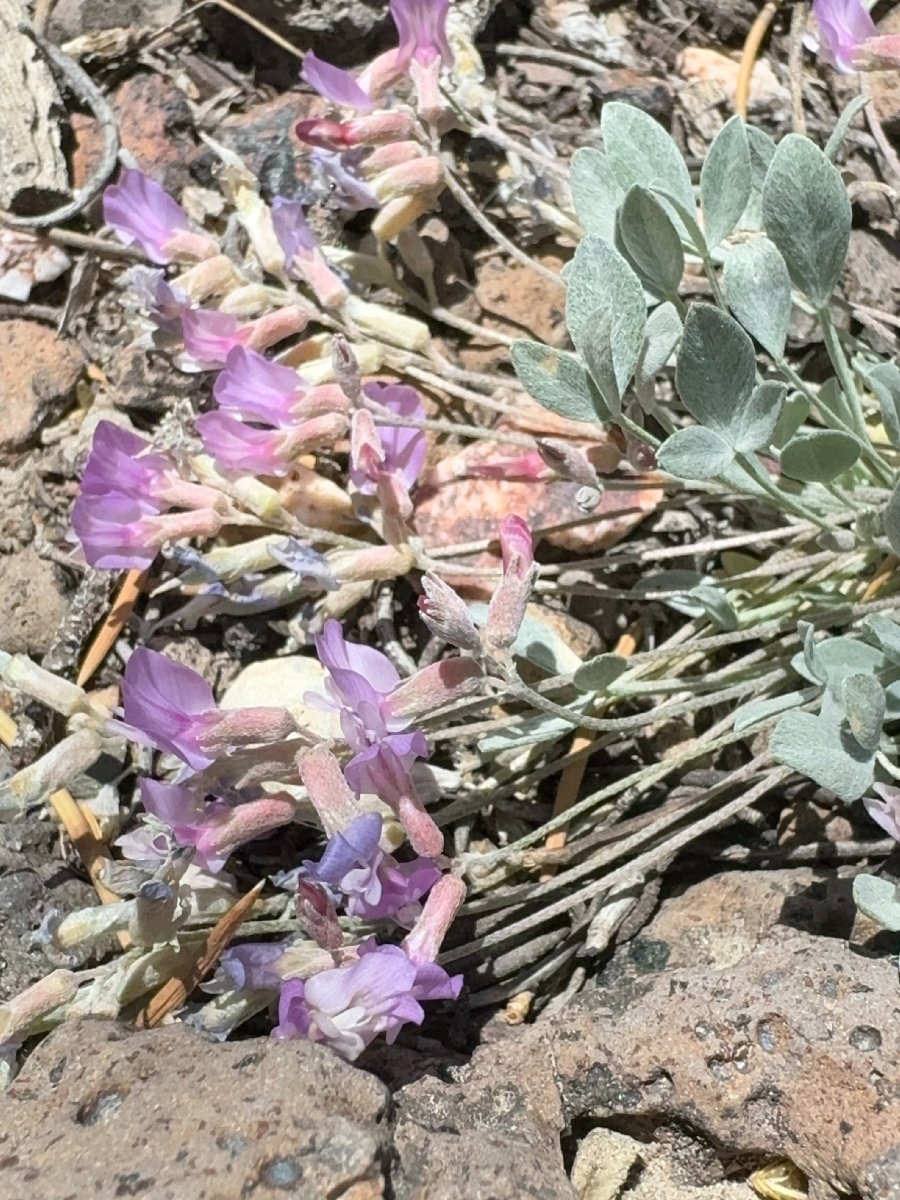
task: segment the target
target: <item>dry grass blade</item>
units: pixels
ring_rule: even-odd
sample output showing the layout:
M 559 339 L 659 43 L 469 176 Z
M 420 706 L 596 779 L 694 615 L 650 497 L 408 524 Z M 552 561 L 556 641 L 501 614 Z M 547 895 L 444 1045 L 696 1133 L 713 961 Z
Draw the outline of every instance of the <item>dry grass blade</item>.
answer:
M 121 898 L 102 883 L 100 876 L 106 863 L 112 861 L 112 857 L 90 812 L 79 805 L 67 789 L 60 789 L 50 795 L 50 803 L 58 819 L 65 829 L 88 874 L 102 904 L 116 903 Z M 131 942 L 127 933 L 120 932 L 117 937 L 123 949 L 130 948 Z
M 147 574 L 145 570 L 133 569 L 126 572 L 122 585 L 107 616 L 88 649 L 76 680 L 79 686 L 84 686 L 100 666 L 128 621 L 141 592 Z
M 263 889 L 266 880 L 261 880 L 255 887 L 238 901 L 215 925 L 194 958 L 182 969 L 181 973 L 168 981 L 153 997 L 136 1017 L 136 1028 L 147 1029 L 156 1027 L 171 1013 L 183 1005 L 193 991 L 212 969 L 246 917 Z

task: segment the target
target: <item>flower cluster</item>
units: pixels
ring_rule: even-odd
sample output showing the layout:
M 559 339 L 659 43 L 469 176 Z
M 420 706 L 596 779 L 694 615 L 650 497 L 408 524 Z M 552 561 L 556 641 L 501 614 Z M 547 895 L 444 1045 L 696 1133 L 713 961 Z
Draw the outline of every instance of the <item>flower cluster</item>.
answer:
M 298 819 L 297 786 L 302 783 L 326 838 L 321 854 L 275 880 L 294 895 L 298 935 L 286 941 L 239 946 L 226 954 L 211 988 L 219 997 L 268 996 L 278 1004 L 277 1036 L 321 1040 L 351 1059 L 382 1032 L 392 1042 L 403 1024 L 423 1020 L 422 1001 L 457 997 L 463 979 L 449 976 L 434 962 L 442 939 L 465 893 L 461 882 L 445 872 L 442 834 L 427 810 L 417 782 L 415 764 L 429 755 L 428 739 L 413 724 L 425 714 L 479 689 L 482 671 L 472 659 L 457 659 L 426 668 L 404 681 L 381 652 L 346 641 L 338 621 L 329 621 L 316 641 L 317 654 L 328 673 L 325 693 L 309 695 L 307 703 L 337 712 L 346 744 L 343 763 L 280 707 L 220 709 L 208 683 L 194 671 L 150 649 L 139 648 L 130 656 L 122 682 L 123 712 L 108 728 L 175 757 L 182 764 L 174 782 L 144 777 L 140 785 L 144 814 L 140 827 L 117 841 L 125 863 L 157 880 L 174 856 L 189 855 L 190 889 L 229 891 L 234 882 L 226 869 L 230 857 L 243 846 Z M 174 906 L 180 892 L 166 884 L 168 924 L 154 923 L 154 936 L 173 931 L 185 916 Z M 48 924 L 45 936 L 63 950 L 75 938 L 69 924 Z M 354 940 L 355 929 L 402 930 L 400 945 L 370 935 Z M 248 766 L 265 779 L 265 787 L 246 785 Z M 398 859 L 393 852 L 405 836 L 413 853 Z
M 432 807 L 438 792 L 425 719 L 484 689 L 486 675 L 506 673 L 535 575 L 530 529 L 519 516 L 507 516 L 500 528 L 503 571 L 481 629 L 462 598 L 429 570 L 423 581 L 422 617 L 435 634 L 464 652 L 403 676 L 384 653 L 347 639 L 339 619 L 376 582 L 432 566 L 414 531 L 414 496 L 427 453 L 425 404 L 417 390 L 382 374 L 390 348 L 419 352 L 429 344 L 427 327 L 354 293 L 335 252 L 317 242 L 300 201 L 279 196 L 266 203 L 240 161 L 219 146 L 225 189 L 243 233 L 220 243 L 144 173 L 127 167 L 103 197 L 104 220 L 124 243 L 139 247 L 151 264 L 128 271 L 129 306 L 142 312 L 143 342 L 168 355 L 183 372 L 214 372 L 210 398 L 174 415 L 156 442 L 108 419 L 97 423 L 71 521 L 89 565 L 162 575 L 161 592 L 181 591 L 187 603 L 174 616 L 185 624 L 216 613 L 266 611 L 314 594 L 324 598 L 305 635 L 325 672 L 324 691 L 306 695 L 306 708 L 330 711 L 341 736 L 324 745 L 295 711 L 276 706 L 227 709 L 200 674 L 143 645 L 130 653 L 121 682 L 121 712 L 90 716 L 100 737 L 122 736 L 157 753 L 154 773 L 139 779 L 139 822 L 115 841 L 119 856 L 109 869 L 120 901 L 86 913 L 47 919 L 41 936 L 60 954 L 95 945 L 112 930 L 129 936 L 137 954 L 178 953 L 183 922 L 230 907 L 236 896 L 236 858 L 249 844 L 277 833 L 299 848 L 293 867 L 273 876 L 271 940 L 236 944 L 225 953 L 207 990 L 214 998 L 190 1017 L 223 1037 L 250 1014 L 271 1006 L 277 1037 L 313 1039 L 353 1059 L 379 1034 L 392 1043 L 405 1023 L 422 1022 L 424 1002 L 458 997 L 463 981 L 437 965 L 441 943 L 466 893 L 449 860 Z M 443 166 L 415 136 L 444 112 L 438 81 L 453 57 L 446 30 L 449 0 L 391 0 L 399 44 L 353 76 L 307 54 L 303 76 L 335 110 L 334 117 L 300 122 L 298 136 L 348 212 L 376 208 L 372 229 L 380 241 L 397 236 L 432 205 L 442 185 Z M 348 338 L 310 333 L 310 325 L 346 331 Z M 416 95 L 416 109 L 402 106 L 403 89 Z

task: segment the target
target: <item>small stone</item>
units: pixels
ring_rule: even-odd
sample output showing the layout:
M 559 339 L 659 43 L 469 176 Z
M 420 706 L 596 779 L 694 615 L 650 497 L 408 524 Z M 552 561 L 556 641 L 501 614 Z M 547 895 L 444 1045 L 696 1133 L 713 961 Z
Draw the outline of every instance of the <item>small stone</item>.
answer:
M 72 342 L 59 337 L 52 329 L 39 323 L 20 319 L 11 319 L 0 324 L 0 340 L 5 348 L 0 363 L 0 451 L 21 450 L 34 442 L 41 428 L 47 421 L 60 415 L 68 405 L 85 361 L 81 350 Z
M 190 108 L 183 94 L 160 74 L 138 74 L 125 81 L 116 91 L 111 104 L 116 116 L 122 147 L 134 157 L 137 167 L 149 175 L 178 200 L 184 187 L 193 181 L 191 173 L 200 155 L 193 136 L 193 120 Z M 91 118 L 77 115 L 73 123 L 76 145 L 73 157 L 73 181 L 76 188 L 83 186 L 99 164 L 103 141 L 98 123 Z
M 342 735 L 337 712 L 316 710 L 306 703 L 305 696 L 310 691 L 325 697 L 324 682 L 327 673 L 317 659 L 303 655 L 296 655 L 269 659 L 253 663 L 243 669 L 227 688 L 221 702 L 221 707 L 228 709 L 277 705 L 288 709 L 300 725 L 323 739 L 340 739 Z
M 48 650 L 56 630 L 67 612 L 68 605 L 61 571 L 50 562 L 40 557 L 34 549 L 29 546 L 6 559 L 0 578 L 0 626 L 3 650 L 11 654 L 20 653 L 39 658 Z

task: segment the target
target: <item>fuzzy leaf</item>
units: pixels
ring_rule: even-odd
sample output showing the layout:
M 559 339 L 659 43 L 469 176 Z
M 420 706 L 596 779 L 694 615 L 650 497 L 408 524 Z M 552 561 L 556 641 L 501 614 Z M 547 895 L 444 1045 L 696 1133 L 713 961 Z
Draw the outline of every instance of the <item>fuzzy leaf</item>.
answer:
M 769 239 L 761 235 L 728 249 L 723 268 L 724 289 L 729 307 L 740 323 L 776 361 L 783 357 L 792 308 L 790 276 L 782 255 Z
M 659 200 L 643 187 L 633 186 L 628 192 L 618 215 L 617 230 L 617 243 L 649 292 L 660 299 L 670 298 L 677 294 L 684 270 L 684 257 L 680 236 Z
M 573 356 L 553 349 L 541 343 L 521 340 L 514 343 L 510 352 L 515 371 L 527 390 L 543 407 L 565 418 L 583 421 L 608 420 L 609 414 L 598 411 L 586 371 Z
M 570 171 L 570 185 L 576 214 L 585 234 L 599 236 L 610 242 L 614 241 L 617 212 L 625 196 L 625 190 L 615 179 L 606 155 L 593 147 L 582 147 L 573 155 Z
M 607 160 L 615 178 L 625 191 L 637 183 L 648 188 L 656 184 L 692 212 L 695 206 L 693 190 L 688 170 L 676 143 L 654 119 L 632 105 L 613 101 L 602 105 L 601 128 Z
M 884 529 L 889 543 L 894 554 L 900 556 L 900 482 L 897 483 L 890 497 L 884 512 Z
M 755 355 L 750 339 L 733 318 L 709 304 L 695 303 L 689 309 L 679 352 L 676 373 L 676 387 L 686 408 L 701 424 L 718 433 L 731 446 L 740 429 L 741 421 L 754 389 L 756 372 Z
M 834 162 L 838 154 L 851 124 L 856 117 L 865 107 L 869 102 L 869 97 L 864 94 L 859 94 L 852 99 L 841 114 L 825 146 L 824 153 L 830 162 Z
M 573 679 L 574 686 L 583 692 L 598 693 L 606 693 L 609 688 L 628 668 L 627 660 L 616 654 L 609 653 L 599 655 L 587 661 L 574 672 Z
M 752 183 L 749 146 L 743 120 L 738 116 L 733 116 L 722 128 L 712 142 L 701 170 L 700 188 L 704 235 L 709 249 L 715 248 L 732 232 L 744 212 L 750 196 Z
M 801 691 L 795 691 L 762 700 L 751 701 L 735 710 L 734 729 L 739 732 L 779 714 L 808 702 L 817 694 L 815 689 L 809 688 Z
M 843 432 L 830 430 L 818 430 L 813 432 L 796 434 L 781 450 L 780 464 L 782 472 L 791 478 L 803 482 L 814 482 L 825 483 L 836 478 L 853 466 L 860 456 L 861 448 L 857 438 Z
M 855 673 L 844 678 L 841 684 L 841 698 L 851 734 L 865 750 L 873 751 L 878 747 L 885 715 L 886 702 L 884 689 L 873 675 L 864 673 Z
M 766 448 L 771 442 L 778 422 L 787 388 L 784 384 L 771 380 L 759 384 L 753 391 L 742 413 L 735 413 L 735 422 L 731 431 L 733 447 L 737 453 L 746 453 Z
M 900 665 L 900 626 L 895 622 L 880 614 L 871 614 L 862 619 L 861 626 L 863 632 L 876 640 L 881 650 L 893 664 Z
M 575 254 L 574 265 L 568 284 L 566 308 L 567 323 L 572 340 L 584 358 L 592 379 L 612 414 L 620 412 L 622 396 L 631 378 L 643 345 L 646 320 L 646 305 L 641 283 L 622 255 L 610 244 L 597 237 L 588 237 L 581 242 Z
M 890 444 L 896 448 L 900 448 L 900 370 L 894 362 L 886 361 L 875 366 L 866 376 L 866 381 L 878 400 L 884 426 Z
M 856 800 L 867 791 L 874 778 L 874 756 L 868 752 L 833 719 L 804 712 L 790 711 L 781 718 L 770 741 L 769 751 L 776 761 L 797 771 L 846 801 Z
M 644 343 L 635 372 L 635 389 L 644 408 L 650 408 L 655 400 L 655 377 L 668 363 L 682 334 L 683 326 L 677 310 L 672 303 L 666 302 L 653 309 L 646 322 Z
M 730 445 L 714 430 L 698 425 L 676 431 L 660 447 L 657 453 L 657 462 L 661 469 L 681 479 L 702 481 L 712 479 L 721 474 L 733 461 L 734 452 Z
M 851 205 L 839 172 L 813 142 L 801 135 L 789 134 L 779 143 L 769 168 L 763 192 L 763 215 L 766 232 L 783 256 L 793 281 L 818 309 L 826 306 L 838 282 L 848 249 L 851 224 Z

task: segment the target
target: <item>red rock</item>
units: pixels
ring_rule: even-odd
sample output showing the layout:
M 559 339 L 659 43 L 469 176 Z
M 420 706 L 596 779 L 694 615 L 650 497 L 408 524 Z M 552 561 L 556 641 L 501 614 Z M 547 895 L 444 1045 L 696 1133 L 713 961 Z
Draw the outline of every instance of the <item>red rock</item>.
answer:
M 193 133 L 194 125 L 191 111 L 186 99 L 166 78 L 153 74 L 139 74 L 125 81 L 117 90 L 112 100 L 112 107 L 116 115 L 122 146 L 134 156 L 137 166 L 177 197 L 190 180 L 190 167 L 200 157 Z M 80 188 L 98 165 L 102 142 L 97 124 L 93 119 L 76 114 L 72 121 L 76 144 L 72 166 L 74 187 Z
M 24 448 L 35 439 L 41 427 L 46 421 L 59 415 L 66 408 L 84 364 L 84 356 L 75 343 L 59 337 L 48 327 L 28 320 L 15 319 L 2 322 L 0 338 L 4 351 L 0 359 L 0 450 L 10 451 Z

